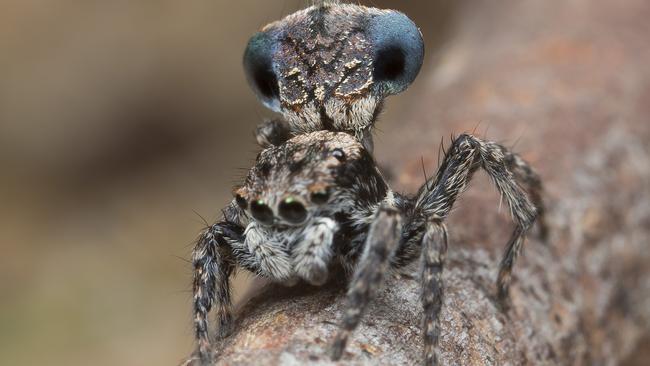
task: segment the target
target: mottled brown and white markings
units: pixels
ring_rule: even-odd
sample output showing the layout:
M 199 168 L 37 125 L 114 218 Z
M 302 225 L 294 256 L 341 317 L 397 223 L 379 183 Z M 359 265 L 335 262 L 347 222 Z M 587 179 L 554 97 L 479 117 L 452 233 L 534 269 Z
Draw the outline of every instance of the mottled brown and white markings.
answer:
M 498 298 L 505 303 L 514 264 L 528 231 L 543 211 L 540 179 L 523 159 L 500 145 L 468 135 L 458 136 L 447 151 L 436 175 L 430 179 L 412 196 L 397 193 L 390 189 L 372 157 L 371 131 L 385 97 L 402 91 L 415 79 L 423 59 L 423 46 L 419 30 L 406 16 L 398 12 L 324 1 L 267 26 L 251 38 L 244 56 L 244 65 L 251 85 L 264 104 L 281 113 L 283 118 L 265 122 L 256 131 L 258 143 L 263 147 L 242 185 L 234 190 L 234 199 L 223 211 L 222 219 L 206 229 L 197 241 L 192 260 L 194 269 L 193 304 L 197 352 L 186 363 L 212 364 L 215 360 L 208 318 L 210 311 L 217 313 L 216 341 L 226 338 L 232 328 L 232 307 L 229 281 L 236 268 L 243 268 L 259 276 L 287 285 L 302 281 L 315 285 L 325 284 L 331 271 L 341 268 L 351 276 L 345 311 L 332 346 L 332 360 L 341 359 L 347 343 L 387 272 L 418 262 L 420 266 L 424 360 L 425 364 L 437 364 L 436 349 L 440 332 L 439 316 L 443 297 L 442 273 L 448 244 L 447 229 L 444 223 L 459 195 L 464 191 L 476 170 L 482 168 L 490 177 L 509 207 L 516 225 L 501 262 L 497 283 Z
M 270 108 L 281 113 L 293 135 L 321 130 L 343 131 L 355 135 L 368 149 L 372 147 L 371 131 L 386 96 L 400 92 L 407 88 L 419 72 L 424 53 L 423 41 L 419 30 L 411 20 L 403 14 L 392 10 L 383 10 L 356 5 L 325 1 L 290 15 L 283 19 L 266 26 L 250 40 L 244 55 L 244 65 L 249 82 L 261 101 Z

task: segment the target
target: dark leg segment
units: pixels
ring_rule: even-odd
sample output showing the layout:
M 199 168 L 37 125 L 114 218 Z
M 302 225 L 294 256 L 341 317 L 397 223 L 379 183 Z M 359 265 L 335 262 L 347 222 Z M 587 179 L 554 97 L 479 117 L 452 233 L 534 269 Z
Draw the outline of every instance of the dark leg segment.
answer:
M 211 363 L 211 344 L 209 334 L 208 314 L 214 305 L 216 309 L 218 326 L 218 336 L 223 337 L 229 332 L 232 320 L 232 307 L 230 289 L 230 276 L 233 272 L 234 266 L 230 259 L 230 255 L 223 231 L 224 227 L 219 224 L 215 224 L 207 229 L 198 240 L 193 252 L 192 261 L 194 270 L 193 283 L 193 301 L 195 334 L 198 344 L 198 354 L 201 364 L 205 365 Z
M 538 174 L 534 171 L 530 165 L 517 154 L 503 149 L 502 152 L 504 155 L 507 166 L 514 175 L 518 183 L 522 185 L 527 192 L 532 202 L 535 206 L 537 210 L 537 217 L 536 221 L 539 229 L 539 235 L 542 240 L 546 240 L 548 233 L 548 228 L 545 219 L 545 213 L 546 211 L 544 201 L 542 197 L 543 189 L 542 182 Z
M 511 282 L 511 275 L 514 264 L 521 250 L 525 239 L 525 234 L 527 229 L 522 226 L 518 225 L 515 229 L 506 247 L 505 252 L 501 261 L 497 282 L 497 293 L 500 301 L 504 302 L 508 295 L 510 282 Z
M 421 298 L 424 312 L 422 328 L 424 336 L 424 355 L 426 365 L 437 365 L 438 363 L 436 350 L 440 333 L 439 317 L 443 302 L 443 286 L 442 273 L 447 250 L 447 231 L 442 221 L 438 219 L 434 219 L 427 223 L 426 231 L 422 239 L 421 266 L 421 277 L 422 291 Z
M 446 218 L 459 194 L 464 190 L 473 173 L 478 167 L 482 167 L 488 174 L 496 186 L 503 199 L 508 203 L 510 211 L 516 226 L 501 263 L 497 285 L 499 298 L 503 300 L 507 295 L 510 281 L 512 268 L 523 244 L 525 234 L 534 222 L 537 214 L 536 208 L 529 199 L 526 193 L 517 183 L 514 175 L 508 168 L 504 147 L 495 143 L 483 141 L 473 136 L 465 134 L 458 137 L 446 153 L 444 160 L 436 176 L 418 191 L 416 208 L 421 211 L 424 217 L 438 217 L 442 219 Z
M 391 208 L 381 207 L 370 227 L 364 250 L 352 279 L 347 295 L 346 307 L 340 327 L 332 346 L 332 359 L 337 361 L 341 358 L 350 334 L 356 328 L 367 305 L 380 285 L 384 275 L 387 271 L 400 239 L 401 223 L 401 217 L 398 211 Z

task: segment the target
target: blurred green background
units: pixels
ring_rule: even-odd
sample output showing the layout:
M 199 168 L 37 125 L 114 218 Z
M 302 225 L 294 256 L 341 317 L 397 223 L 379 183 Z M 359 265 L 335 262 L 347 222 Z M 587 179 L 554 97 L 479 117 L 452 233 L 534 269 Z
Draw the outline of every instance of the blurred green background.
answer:
M 241 57 L 248 38 L 261 26 L 307 5 L 307 1 L 140 0 L 136 1 L 42 0 L 0 0 L 0 208 L 0 365 L 174 365 L 192 350 L 189 258 L 193 240 L 204 225 L 199 215 L 213 222 L 231 196 L 231 187 L 243 176 L 257 150 L 251 130 L 266 116 L 271 116 L 248 89 L 241 65 Z M 376 7 L 395 7 L 411 16 L 421 28 L 428 45 L 423 74 L 433 67 L 436 47 L 453 21 L 453 2 L 451 1 L 361 2 Z M 418 82 L 408 92 L 389 100 L 381 125 L 395 119 L 408 108 L 409 95 L 417 95 Z M 390 153 L 385 147 L 391 138 L 380 133 L 377 139 L 379 160 Z M 237 293 L 240 297 L 250 280 L 245 276 L 237 278 Z

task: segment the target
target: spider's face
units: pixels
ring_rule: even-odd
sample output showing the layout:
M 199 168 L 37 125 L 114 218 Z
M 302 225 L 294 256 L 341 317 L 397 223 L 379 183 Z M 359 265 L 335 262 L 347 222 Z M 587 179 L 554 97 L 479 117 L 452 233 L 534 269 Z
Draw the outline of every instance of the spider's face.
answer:
M 421 33 L 414 23 L 403 14 L 396 11 L 371 8 L 350 4 L 325 4 L 305 9 L 268 25 L 250 39 L 244 55 L 244 66 L 249 82 L 259 98 L 266 106 L 283 114 L 294 130 L 305 132 L 325 129 L 350 132 L 363 130 L 373 123 L 385 97 L 403 91 L 417 76 L 423 59 L 424 49 Z
M 266 226 L 283 227 L 304 225 L 313 217 L 342 210 L 354 203 L 358 178 L 365 179 L 368 171 L 377 176 L 376 168 L 370 155 L 355 138 L 345 133 L 319 131 L 294 137 L 282 145 L 270 147 L 259 154 L 254 167 L 249 171 L 245 184 L 241 187 L 235 190 L 235 200 L 238 206 L 257 222 Z

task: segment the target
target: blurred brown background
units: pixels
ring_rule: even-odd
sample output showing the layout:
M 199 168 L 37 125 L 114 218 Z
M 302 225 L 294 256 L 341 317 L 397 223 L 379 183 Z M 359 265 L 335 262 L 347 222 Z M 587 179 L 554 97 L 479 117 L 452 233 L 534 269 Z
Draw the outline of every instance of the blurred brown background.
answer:
M 270 115 L 248 89 L 241 66 L 241 56 L 249 36 L 263 25 L 309 4 L 305 1 L 176 1 L 0 0 L 0 288 L 0 365 L 172 365 L 192 350 L 189 292 L 190 270 L 188 262 L 192 241 L 204 225 L 199 215 L 212 222 L 231 197 L 230 187 L 240 179 L 257 151 L 251 131 L 264 117 Z M 411 16 L 421 28 L 428 46 L 423 75 L 434 68 L 436 50 L 455 23 L 453 2 L 443 0 L 427 2 L 361 2 L 378 7 L 395 7 Z M 379 128 L 408 114 L 410 100 L 418 93 L 425 75 L 401 96 L 391 98 Z M 378 158 L 391 161 L 390 137 L 378 132 Z M 248 279 L 238 278 L 239 296 Z

